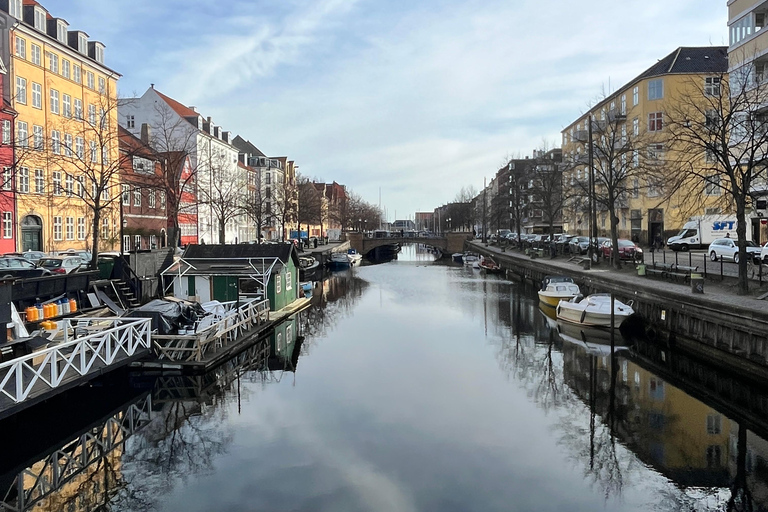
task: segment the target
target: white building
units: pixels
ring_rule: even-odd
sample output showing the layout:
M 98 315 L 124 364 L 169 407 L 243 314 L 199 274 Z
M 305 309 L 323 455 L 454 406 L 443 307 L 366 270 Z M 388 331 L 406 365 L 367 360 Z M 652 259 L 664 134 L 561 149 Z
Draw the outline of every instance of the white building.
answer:
M 204 118 L 194 107 L 185 105 L 159 92 L 152 86 L 141 97 L 122 100 L 119 109 L 119 124 L 135 135 L 140 136 L 142 125 L 147 125 L 151 132 L 149 139 L 151 147 L 160 152 L 186 152 L 189 156 L 196 179 L 198 203 L 198 238 L 201 243 L 219 243 L 220 221 L 224 220 L 224 243 L 235 243 L 248 240 L 250 231 L 246 216 L 240 211 L 247 188 L 248 172 L 238 165 L 238 149 L 232 145 L 231 134 L 213 123 L 211 117 Z

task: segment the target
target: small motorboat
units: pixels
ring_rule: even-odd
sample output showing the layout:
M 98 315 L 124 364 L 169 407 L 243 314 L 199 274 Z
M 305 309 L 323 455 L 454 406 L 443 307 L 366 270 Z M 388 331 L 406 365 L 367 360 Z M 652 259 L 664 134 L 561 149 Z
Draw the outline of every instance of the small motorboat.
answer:
M 594 294 L 584 298 L 580 294 L 569 301 L 560 301 L 556 310 L 558 320 L 586 326 L 611 327 L 611 296 L 607 294 Z M 613 304 L 614 327 L 618 328 L 625 319 L 635 313 L 630 305 L 614 299 Z
M 464 262 L 463 258 L 465 254 L 461 253 L 453 253 L 451 257 L 452 257 L 452 261 L 459 264 L 463 264 Z
M 479 263 L 480 268 L 484 270 L 486 273 L 497 274 L 502 272 L 502 268 L 490 257 L 483 257 Z
M 480 261 L 480 256 L 476 254 L 472 253 L 464 253 L 462 258 L 465 265 L 469 265 L 472 266 Z
M 328 263 L 328 267 L 333 270 L 342 270 L 350 268 L 350 260 L 347 254 L 338 252 L 340 253 L 333 253 Z
M 542 282 L 542 289 L 538 291 L 538 296 L 541 303 L 556 308 L 561 300 L 569 301 L 581 293 L 579 287 L 574 282 L 572 278 L 565 276 L 546 276 Z
M 320 268 L 320 262 L 315 258 L 311 256 L 300 256 L 299 259 L 299 273 L 301 281 L 307 281 L 314 280 L 311 278 L 316 277 L 315 274 Z
M 348 258 L 350 263 L 350 266 L 358 266 L 361 264 L 363 257 L 362 255 L 358 253 L 355 249 L 349 249 L 347 255 Z

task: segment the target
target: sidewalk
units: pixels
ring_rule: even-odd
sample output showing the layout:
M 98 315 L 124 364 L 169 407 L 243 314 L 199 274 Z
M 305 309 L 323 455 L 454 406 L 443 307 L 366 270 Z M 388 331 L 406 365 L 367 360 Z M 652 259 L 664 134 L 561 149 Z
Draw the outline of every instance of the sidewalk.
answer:
M 718 282 L 719 275 L 715 278 L 710 276 L 704 283 L 704 294 L 692 294 L 690 283 L 677 282 L 659 278 L 638 276 L 634 263 L 624 261 L 620 270 L 614 269 L 603 261 L 591 270 L 583 270 L 580 265 L 568 261 L 568 255 L 560 255 L 553 259 L 547 257 L 532 259 L 523 253 L 513 249 L 507 249 L 502 252 L 501 248 L 473 241 L 469 244 L 478 252 L 488 253 L 499 258 L 518 260 L 522 263 L 526 262 L 535 262 L 552 268 L 552 272 L 615 283 L 620 283 L 630 289 L 641 289 L 649 293 L 662 292 L 658 295 L 676 296 L 688 302 L 705 303 L 710 307 L 728 310 L 736 308 L 742 312 L 768 320 L 768 301 L 758 300 L 757 297 L 768 292 L 768 281 L 761 288 L 756 281 L 750 281 L 750 294 L 742 296 L 737 294 L 736 282 L 734 278 L 727 278 L 722 282 Z

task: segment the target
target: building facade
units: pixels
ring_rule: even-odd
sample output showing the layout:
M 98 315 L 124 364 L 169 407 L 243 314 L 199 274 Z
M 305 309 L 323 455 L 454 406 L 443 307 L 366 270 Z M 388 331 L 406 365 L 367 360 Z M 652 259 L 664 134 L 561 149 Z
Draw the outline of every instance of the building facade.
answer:
M 117 130 L 117 85 L 120 75 L 105 65 L 105 46 L 97 41 L 91 41 L 85 31 L 71 30 L 66 20 L 54 17 L 40 4 L 32 0 L 0 1 L 0 25 L 10 28 L 9 41 L 12 47 L 7 88 L 11 89 L 12 108 L 16 111 L 14 170 L 16 200 L 18 249 L 56 251 L 68 248 L 92 248 L 94 228 L 101 248 L 111 249 L 119 245 L 119 152 Z

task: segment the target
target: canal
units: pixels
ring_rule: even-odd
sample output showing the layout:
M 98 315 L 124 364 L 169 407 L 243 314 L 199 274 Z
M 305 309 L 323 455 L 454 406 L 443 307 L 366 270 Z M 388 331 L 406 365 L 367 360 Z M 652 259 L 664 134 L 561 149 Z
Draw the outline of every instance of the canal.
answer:
M 432 261 L 432 255 L 406 247 L 397 261 L 353 269 L 324 281 L 315 291 L 315 306 L 224 366 L 204 376 L 126 374 L 88 389 L 79 389 L 47 406 L 0 424 L 6 453 L 0 462 L 1 510 L 89 510 L 168 511 L 509 511 L 762 510 L 768 508 L 768 444 L 765 439 L 767 397 L 763 388 L 650 345 L 629 346 L 619 338 L 614 357 L 606 335 L 563 328 L 539 310 L 535 290 L 470 268 Z

